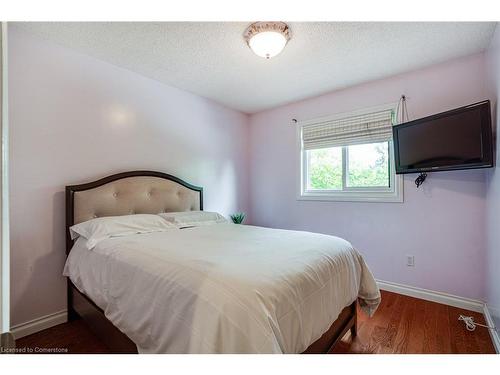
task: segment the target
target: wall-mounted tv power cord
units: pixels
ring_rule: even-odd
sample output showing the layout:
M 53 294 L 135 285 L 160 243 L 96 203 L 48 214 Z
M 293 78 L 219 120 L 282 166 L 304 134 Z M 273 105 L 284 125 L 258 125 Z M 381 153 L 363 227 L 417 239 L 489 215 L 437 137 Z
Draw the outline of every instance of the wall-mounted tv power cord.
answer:
M 415 184 L 418 189 L 423 183 L 427 177 L 427 173 L 423 172 L 424 173 L 420 173 L 418 177 L 415 180 Z
M 410 121 L 407 106 L 407 99 L 405 95 L 403 94 L 400 98 L 397 106 L 396 113 L 396 120 L 398 124 L 401 124 Z M 420 173 L 418 177 L 415 180 L 415 184 L 418 189 L 424 182 L 428 174 L 424 173 Z

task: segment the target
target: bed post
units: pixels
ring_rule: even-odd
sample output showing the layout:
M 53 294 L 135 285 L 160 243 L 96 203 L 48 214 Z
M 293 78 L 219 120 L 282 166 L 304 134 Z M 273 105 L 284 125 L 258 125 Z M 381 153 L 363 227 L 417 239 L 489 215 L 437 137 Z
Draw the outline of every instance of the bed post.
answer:
M 66 207 L 66 224 L 65 228 L 66 246 L 66 255 L 68 255 L 73 245 L 69 229 L 73 224 L 74 216 L 73 192 L 67 185 L 65 189 Z M 73 307 L 73 295 L 71 285 L 72 284 L 68 277 L 66 278 L 67 286 L 67 320 L 71 321 L 75 320 L 79 318 L 79 316 L 76 312 Z
M 352 325 L 350 329 L 351 337 L 356 337 L 358 332 L 357 325 L 357 302 L 356 300 L 351 306 L 352 310 L 353 317 L 353 321 Z

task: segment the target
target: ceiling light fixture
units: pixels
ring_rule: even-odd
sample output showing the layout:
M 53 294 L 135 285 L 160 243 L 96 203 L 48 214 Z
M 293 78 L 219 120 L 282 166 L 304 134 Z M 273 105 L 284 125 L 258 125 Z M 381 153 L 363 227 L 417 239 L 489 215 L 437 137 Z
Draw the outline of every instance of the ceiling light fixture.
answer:
M 255 22 L 246 29 L 244 33 L 244 38 L 249 46 L 256 55 L 269 59 L 279 54 L 284 48 L 291 37 L 291 33 L 287 24 L 283 22 Z

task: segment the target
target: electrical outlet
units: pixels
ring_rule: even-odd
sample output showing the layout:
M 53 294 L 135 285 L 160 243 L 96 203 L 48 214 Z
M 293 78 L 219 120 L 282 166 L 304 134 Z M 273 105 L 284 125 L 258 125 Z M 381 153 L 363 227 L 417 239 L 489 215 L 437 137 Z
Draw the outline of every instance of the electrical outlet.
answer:
M 410 267 L 414 267 L 415 265 L 415 260 L 413 255 L 409 255 L 405 256 L 407 257 L 407 266 Z

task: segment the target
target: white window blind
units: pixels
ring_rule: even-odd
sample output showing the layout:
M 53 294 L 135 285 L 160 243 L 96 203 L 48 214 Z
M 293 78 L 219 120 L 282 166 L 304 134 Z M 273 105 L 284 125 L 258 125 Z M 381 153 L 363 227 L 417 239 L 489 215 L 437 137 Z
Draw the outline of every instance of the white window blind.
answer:
M 304 150 L 361 144 L 384 142 L 392 139 L 392 128 L 393 110 L 384 110 L 360 115 L 350 116 L 346 118 L 331 120 L 308 121 L 302 128 L 302 138 Z

